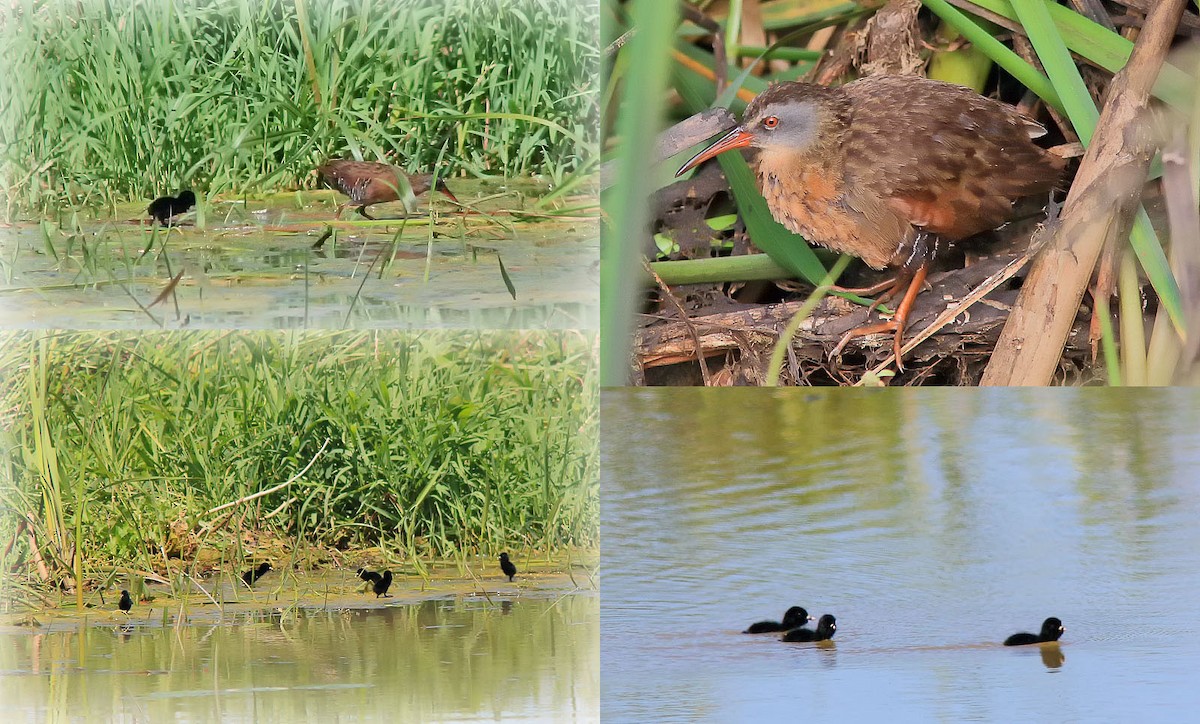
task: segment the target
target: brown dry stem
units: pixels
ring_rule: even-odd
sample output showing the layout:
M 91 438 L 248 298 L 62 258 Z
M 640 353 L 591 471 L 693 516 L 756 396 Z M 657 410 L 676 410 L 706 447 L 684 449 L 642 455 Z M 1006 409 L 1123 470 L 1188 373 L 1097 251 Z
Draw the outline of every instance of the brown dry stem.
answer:
M 1127 237 L 1150 163 L 1152 144 L 1143 124 L 1152 88 L 1169 49 L 1186 0 L 1165 0 L 1151 12 L 1127 66 L 1113 79 L 1097 128 L 1066 202 L 1059 228 L 1049 248 L 1036 260 L 1001 336 L 980 384 L 989 385 L 1049 385 L 1060 360 L 1086 288 L 1106 239 L 1113 236 L 1123 242 Z

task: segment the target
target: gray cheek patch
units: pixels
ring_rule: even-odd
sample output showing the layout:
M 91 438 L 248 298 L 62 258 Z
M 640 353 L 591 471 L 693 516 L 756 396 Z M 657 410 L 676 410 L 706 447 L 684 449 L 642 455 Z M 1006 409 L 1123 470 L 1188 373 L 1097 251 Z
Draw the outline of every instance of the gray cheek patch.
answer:
M 793 101 L 782 103 L 775 103 L 755 118 L 752 127 L 746 128 L 761 140 L 757 145 L 764 147 L 784 145 L 794 150 L 802 150 L 808 147 L 816 140 L 817 130 L 819 123 L 817 106 L 812 101 Z M 769 115 L 775 115 L 781 121 L 776 129 L 766 129 L 762 124 L 762 119 Z

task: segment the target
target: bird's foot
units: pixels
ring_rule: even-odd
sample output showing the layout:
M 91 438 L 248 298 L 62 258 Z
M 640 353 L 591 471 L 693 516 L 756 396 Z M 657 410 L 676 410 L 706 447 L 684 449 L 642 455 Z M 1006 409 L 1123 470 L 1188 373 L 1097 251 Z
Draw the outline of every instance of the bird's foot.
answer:
M 830 287 L 830 291 L 860 296 L 869 297 L 892 289 L 895 285 L 896 281 L 896 277 L 890 277 L 872 286 L 855 288 L 838 286 L 836 285 Z
M 843 351 L 850 341 L 859 337 L 868 336 L 888 332 L 898 332 L 898 324 L 896 320 L 892 319 L 873 324 L 861 326 L 850 330 L 846 332 L 832 351 L 830 356 L 835 358 L 840 357 Z M 897 333 L 895 339 L 899 339 L 901 335 Z
M 832 287 L 831 291 L 856 295 L 862 297 L 875 297 L 867 309 L 868 314 L 878 307 L 889 302 L 904 291 L 910 277 L 902 271 L 896 275 L 871 286 L 858 288 Z
M 916 297 L 924 286 L 929 264 L 923 264 L 915 269 L 909 278 L 900 280 L 907 275 L 903 272 L 897 277 L 896 286 L 888 295 L 894 296 L 895 291 L 907 285 L 906 291 L 891 320 L 881 322 L 852 329 L 845 334 L 830 355 L 837 358 L 850 340 L 858 337 L 892 331 L 893 335 L 893 351 L 898 372 L 904 372 L 902 357 L 903 334 Z

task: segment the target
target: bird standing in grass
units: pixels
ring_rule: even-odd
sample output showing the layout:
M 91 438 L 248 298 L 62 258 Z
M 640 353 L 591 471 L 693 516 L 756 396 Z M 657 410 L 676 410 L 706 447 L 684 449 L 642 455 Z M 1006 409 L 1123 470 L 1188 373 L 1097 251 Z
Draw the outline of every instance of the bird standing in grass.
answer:
M 508 579 L 511 583 L 517 571 L 515 564 L 510 561 L 508 554 L 505 552 L 500 554 L 499 558 L 500 566 L 504 575 L 508 576 Z
M 1041 643 L 1056 642 L 1066 630 L 1061 621 L 1055 617 L 1046 618 L 1038 635 L 1026 632 L 1017 633 L 1007 638 L 1004 642 L 1004 646 L 1014 646 Z
M 335 160 L 324 164 L 316 169 L 325 183 L 347 195 L 350 200 L 339 207 L 335 217 L 339 220 L 346 206 L 357 205 L 359 213 L 367 219 L 376 220 L 365 211 L 370 205 L 400 200 L 405 194 L 405 185 L 411 188 L 413 198 L 431 190 L 432 175 L 410 175 L 390 164 L 344 160 Z M 441 178 L 437 178 L 436 188 L 457 204 L 457 199 Z
M 155 199 L 149 206 L 147 210 L 148 214 L 164 226 L 168 224 L 171 218 L 187 211 L 195 204 L 196 198 L 192 190 L 185 190 L 177 197 L 166 196 Z
M 243 582 L 248 586 L 253 586 L 255 582 L 272 569 L 271 563 L 265 562 L 255 569 L 243 573 L 242 578 Z
M 123 589 L 121 592 L 121 597 L 118 604 L 119 609 L 124 613 L 128 614 L 132 608 L 133 602 L 128 591 Z

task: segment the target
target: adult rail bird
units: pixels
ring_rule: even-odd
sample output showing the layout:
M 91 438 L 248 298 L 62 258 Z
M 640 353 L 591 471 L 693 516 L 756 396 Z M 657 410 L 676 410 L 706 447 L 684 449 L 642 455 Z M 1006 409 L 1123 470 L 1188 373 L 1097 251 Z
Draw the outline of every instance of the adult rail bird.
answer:
M 397 167 L 384 163 L 336 160 L 324 164 L 316 170 L 326 184 L 338 190 L 349 197 L 349 201 L 339 206 L 335 218 L 339 219 L 347 206 L 357 205 L 359 213 L 367 219 L 376 220 L 365 211 L 370 205 L 400 200 L 405 196 L 405 184 L 411 189 L 413 197 L 419 196 L 431 190 L 433 176 L 428 174 L 410 175 Z M 459 201 L 439 177 L 435 188 L 456 203 Z
M 918 76 L 870 76 L 836 88 L 797 82 L 778 82 L 749 102 L 740 125 L 686 163 L 677 175 L 721 153 L 740 148 L 754 148 L 757 185 L 776 221 L 812 243 L 860 258 L 874 269 L 894 268 L 897 273 L 890 281 L 857 292 L 901 299 L 891 320 L 850 330 L 834 350 L 835 355 L 854 337 L 892 331 L 897 365 L 902 369 L 901 350 L 904 327 L 939 246 L 997 227 L 1009 220 L 1016 199 L 1050 191 L 1060 177 L 1065 162 L 1032 142 L 1046 129 L 1007 104 L 984 97 L 967 88 Z

